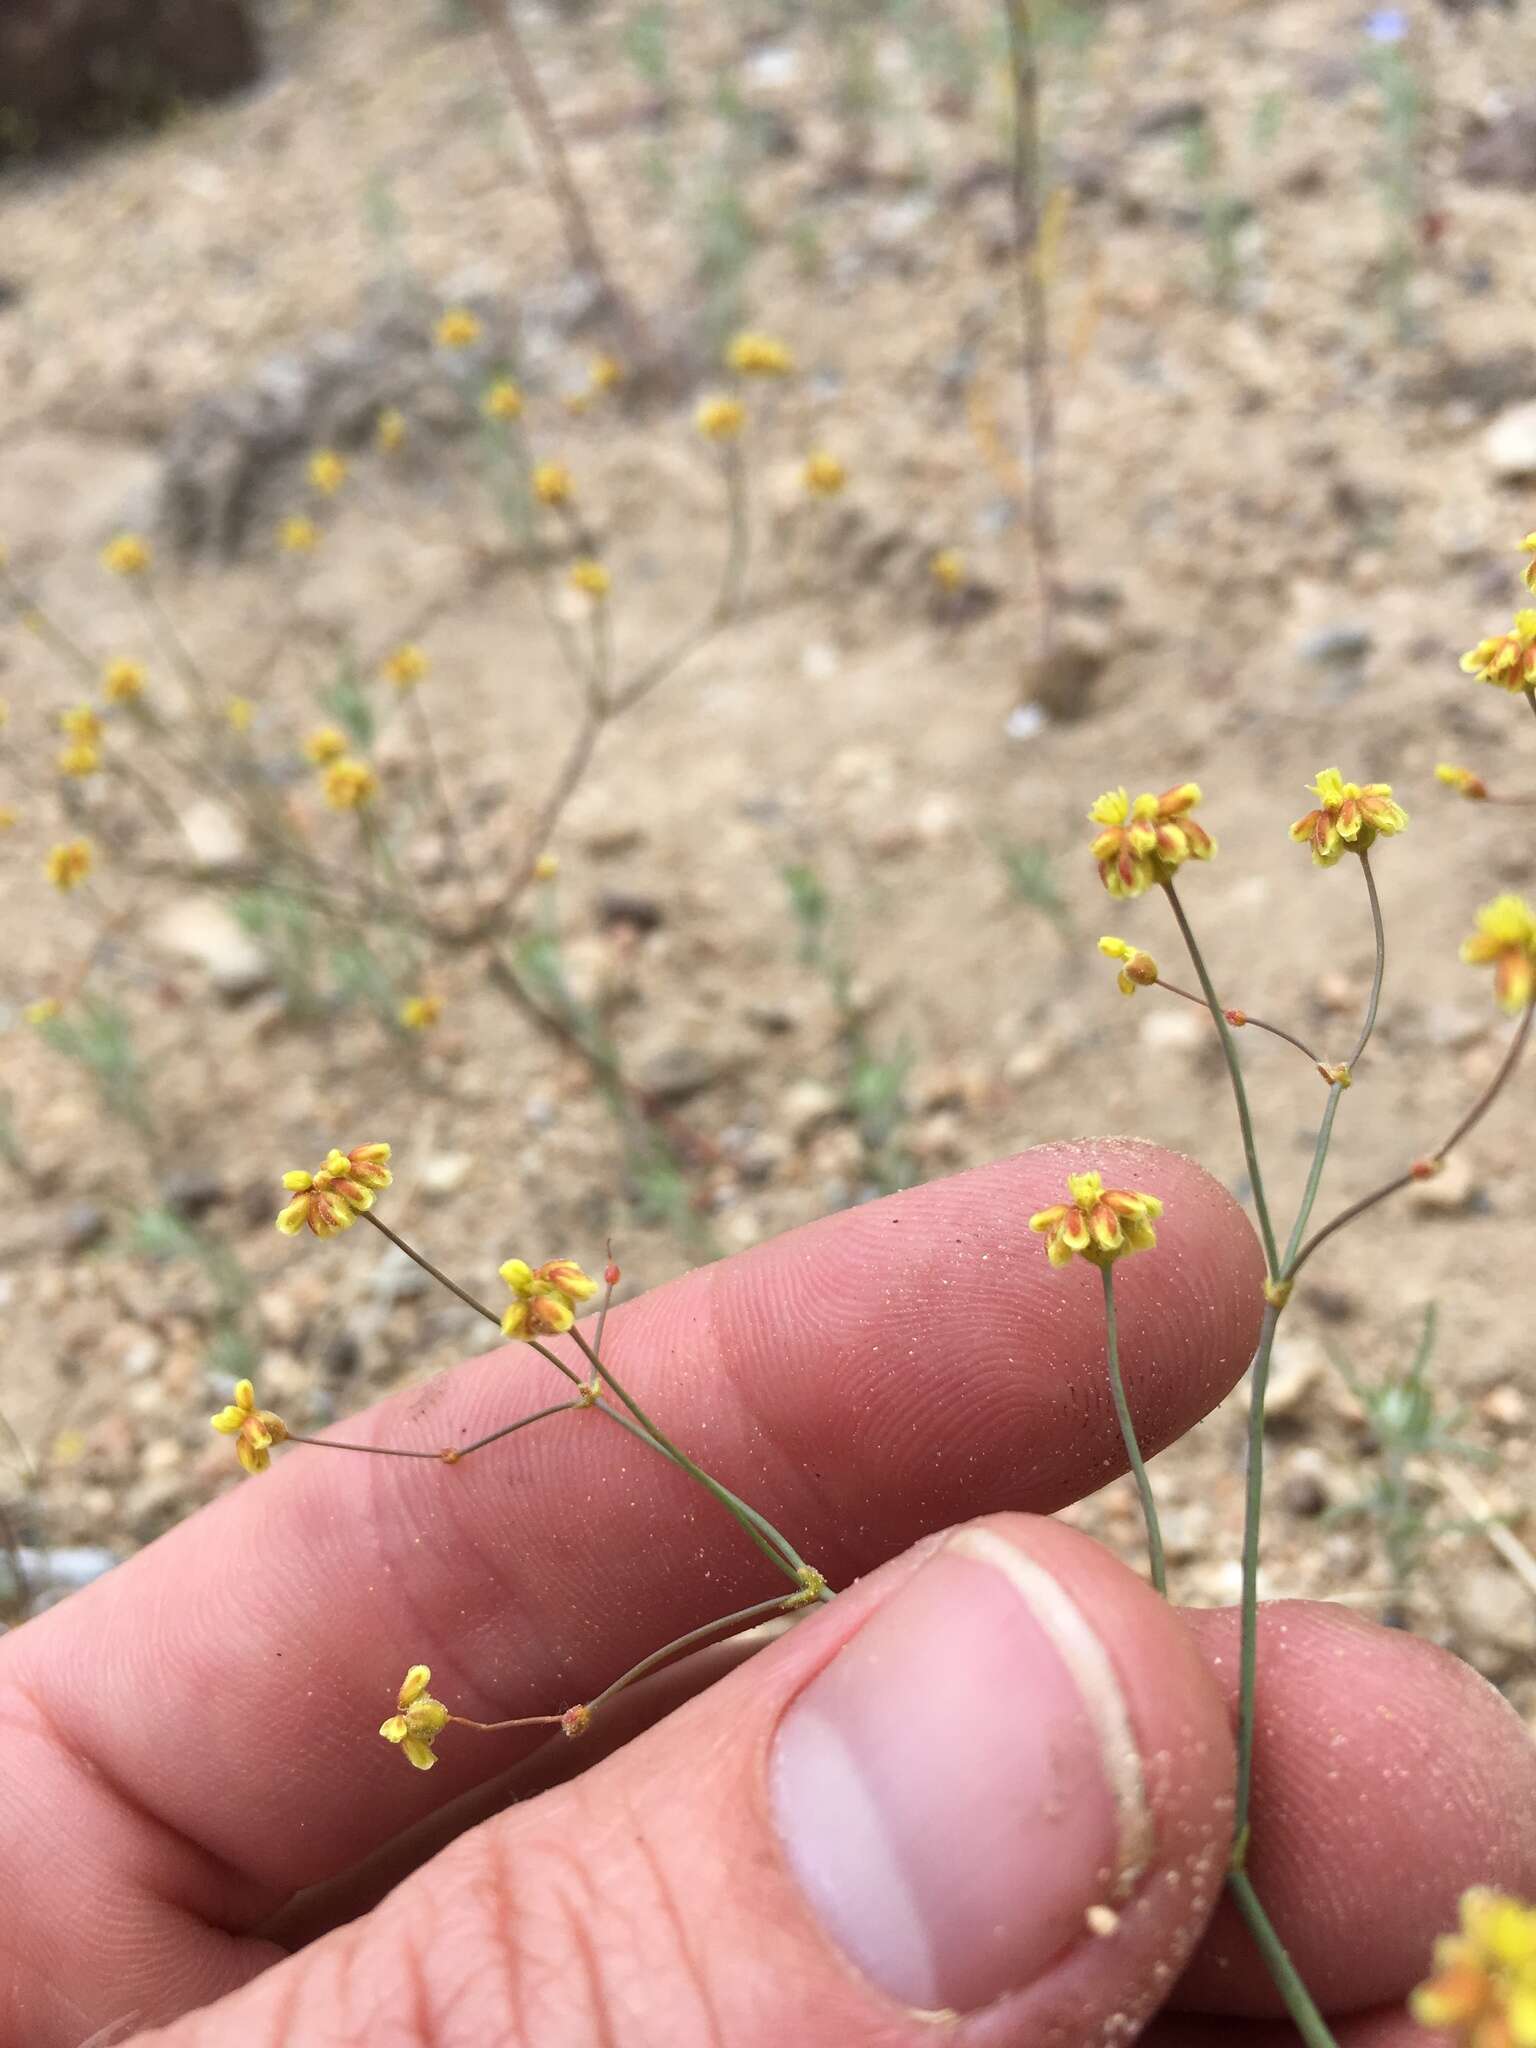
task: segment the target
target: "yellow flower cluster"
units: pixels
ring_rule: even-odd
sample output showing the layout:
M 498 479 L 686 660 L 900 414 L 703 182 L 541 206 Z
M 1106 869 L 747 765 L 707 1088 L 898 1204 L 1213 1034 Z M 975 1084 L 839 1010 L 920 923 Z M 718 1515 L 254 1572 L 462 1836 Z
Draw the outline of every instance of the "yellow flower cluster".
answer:
M 278 547 L 284 552 L 292 554 L 306 554 L 312 552 L 318 544 L 320 533 L 315 521 L 306 515 L 296 514 L 287 517 L 281 521 L 277 530 Z
M 384 1739 L 399 1746 L 407 1760 L 417 1769 L 429 1770 L 437 1760 L 432 1746 L 451 1718 L 448 1709 L 428 1692 L 431 1676 L 430 1667 L 419 1663 L 409 1669 L 397 1697 L 397 1712 L 382 1723 L 378 1732 Z
M 87 879 L 94 865 L 94 851 L 90 842 L 84 839 L 77 839 L 55 845 L 48 854 L 45 865 L 46 878 L 57 888 L 67 892 L 79 886 Z
M 535 498 L 542 504 L 553 507 L 569 503 L 574 494 L 574 485 L 570 470 L 560 462 L 546 461 L 537 464 L 532 473 L 531 485 Z
M 379 414 L 375 428 L 376 443 L 381 452 L 392 453 L 399 449 L 407 437 L 408 427 L 405 416 L 397 407 L 388 407 Z
M 106 664 L 102 674 L 102 691 L 104 699 L 109 703 L 124 704 L 135 702 L 143 695 L 146 682 L 146 672 L 141 664 L 126 658 L 117 658 Z
M 458 350 L 470 348 L 480 339 L 482 328 L 481 320 L 469 308 L 453 307 L 445 310 L 437 322 L 435 336 L 438 345 L 444 348 Z
M 1470 769 L 1450 763 L 1438 763 L 1435 769 L 1436 778 L 1441 784 L 1453 789 L 1471 801 L 1485 801 L 1488 797 L 1487 787 L 1483 779 Z
M 1433 1974 L 1410 1996 L 1410 2013 L 1418 2025 L 1445 2034 L 1464 2048 L 1536 2048 L 1536 1908 L 1487 1888 L 1472 1888 L 1461 1897 L 1459 1933 L 1441 1937 L 1435 1945 Z
M 1524 1009 L 1536 995 L 1536 917 L 1523 897 L 1505 893 L 1481 908 L 1476 915 L 1477 931 L 1463 943 L 1459 954 L 1466 964 L 1495 967 L 1495 998 L 1503 1009 L 1514 1014 Z
M 430 667 L 429 659 L 424 650 L 416 643 L 402 643 L 381 663 L 382 676 L 402 693 L 412 688 L 426 676 Z
M 1201 800 L 1200 788 L 1191 781 L 1156 795 L 1147 792 L 1130 800 L 1124 787 L 1109 791 L 1097 798 L 1087 816 L 1101 828 L 1090 847 L 1105 888 L 1114 897 L 1136 897 L 1153 885 L 1165 884 L 1188 859 L 1209 860 L 1217 850 L 1213 837 L 1188 814 Z
M 815 450 L 808 457 L 803 468 L 802 479 L 805 488 L 814 495 L 832 496 L 841 492 L 847 481 L 846 467 L 836 456 L 825 450 Z
M 1069 1202 L 1044 1208 L 1029 1219 L 1030 1230 L 1047 1236 L 1047 1256 L 1052 1267 L 1065 1267 L 1075 1255 L 1103 1268 L 1134 1252 L 1154 1248 L 1156 1241 L 1154 1222 L 1164 1212 L 1161 1200 L 1149 1194 L 1105 1189 L 1098 1171 L 1068 1175 Z
M 481 410 L 488 419 L 505 422 L 519 418 L 523 409 L 522 393 L 511 379 L 501 378 L 491 383 L 482 397 Z
M 1536 690 L 1536 609 L 1522 609 L 1516 613 L 1512 629 L 1505 634 L 1487 637 L 1461 657 L 1460 668 L 1482 681 L 1514 693 Z
M 433 994 L 417 994 L 402 1001 L 398 1015 L 400 1024 L 407 1030 L 421 1032 L 431 1029 L 439 1020 L 444 1006 L 442 997 Z
M 1536 594 L 1536 531 L 1524 537 L 1520 545 L 1521 551 L 1532 557 L 1522 572 L 1522 579 L 1529 590 Z
M 705 437 L 719 441 L 731 440 L 739 436 L 746 419 L 745 407 L 739 400 L 719 395 L 713 395 L 703 400 L 698 407 L 695 417 L 697 428 Z
M 928 565 L 931 578 L 940 589 L 952 594 L 963 586 L 966 574 L 964 559 L 959 550 L 949 547 L 938 550 L 931 558 Z
M 344 1153 L 334 1147 L 314 1174 L 299 1170 L 284 1173 L 283 1184 L 292 1196 L 276 1218 L 276 1228 L 285 1235 L 297 1235 L 306 1225 L 315 1236 L 330 1237 L 347 1229 L 374 1204 L 376 1192 L 392 1184 L 392 1174 L 387 1164 L 392 1150 L 387 1143 L 371 1143 Z
M 253 1383 L 247 1379 L 237 1382 L 232 1403 L 211 1418 L 211 1426 L 216 1432 L 235 1436 L 237 1454 L 241 1465 L 248 1474 L 256 1475 L 269 1467 L 271 1446 L 286 1439 L 288 1433 L 285 1423 L 276 1413 L 257 1407 Z
M 226 719 L 233 730 L 241 735 L 250 730 L 255 716 L 255 707 L 251 700 L 242 696 L 234 696 L 227 700 L 225 706 Z
M 512 1259 L 503 1263 L 498 1272 L 515 1297 L 502 1318 L 502 1334 L 515 1341 L 528 1341 L 565 1332 L 573 1326 L 577 1304 L 594 1298 L 599 1287 L 573 1259 L 554 1259 L 535 1269 L 522 1260 Z
M 576 561 L 570 569 L 569 578 L 571 586 L 596 602 L 606 598 L 611 586 L 611 579 L 608 571 L 602 563 L 590 558 L 583 558 Z
M 731 339 L 726 352 L 726 362 L 731 369 L 741 374 L 775 376 L 789 375 L 794 369 L 794 359 L 787 345 L 772 336 L 757 331 L 741 331 Z
M 67 743 L 57 756 L 57 765 L 60 773 L 68 777 L 83 778 L 98 773 L 101 764 L 99 747 L 103 729 L 100 718 L 93 708 L 87 706 L 68 709 L 60 714 L 59 723 Z
M 1117 983 L 1123 995 L 1133 996 L 1138 987 L 1154 986 L 1158 980 L 1158 970 L 1153 957 L 1116 936 L 1103 936 L 1098 941 L 1098 947 L 1102 955 L 1123 962 L 1117 976 Z
M 1314 862 L 1326 867 L 1335 865 L 1346 851 L 1364 853 L 1378 836 L 1391 836 L 1403 831 L 1409 819 L 1393 798 L 1390 784 L 1361 785 L 1344 781 L 1336 768 L 1321 770 L 1311 788 L 1319 799 L 1318 806 L 1290 826 L 1291 839 L 1310 845 Z
M 114 537 L 104 548 L 101 559 L 104 567 L 111 573 L 127 578 L 145 574 L 151 566 L 152 554 L 148 542 L 137 533 L 125 532 Z
M 353 759 L 344 757 L 332 760 L 325 770 L 322 785 L 326 802 L 336 810 L 361 810 L 371 802 L 377 793 L 377 777 L 368 765 Z
M 348 743 L 346 734 L 337 727 L 325 726 L 311 731 L 303 741 L 303 751 L 307 759 L 316 766 L 324 766 L 346 755 Z
M 335 449 L 323 448 L 312 454 L 308 464 L 308 475 L 311 486 L 323 496 L 333 496 L 339 491 L 347 476 L 347 465 L 345 460 Z

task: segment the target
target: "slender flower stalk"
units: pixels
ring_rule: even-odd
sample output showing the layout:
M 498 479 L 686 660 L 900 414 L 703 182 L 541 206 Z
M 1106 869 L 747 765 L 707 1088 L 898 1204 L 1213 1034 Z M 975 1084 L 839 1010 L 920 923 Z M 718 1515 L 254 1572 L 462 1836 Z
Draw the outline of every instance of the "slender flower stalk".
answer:
M 1166 1597 L 1166 1571 L 1161 1533 L 1153 1491 L 1141 1452 L 1127 1398 L 1120 1364 L 1112 1263 L 1101 1266 L 1104 1300 L 1108 1370 L 1115 1409 L 1130 1466 L 1135 1478 L 1145 1522 L 1153 1588 Z
M 1336 2039 L 1311 1997 L 1245 1873 L 1239 1867 L 1227 1879 L 1235 1901 L 1307 2048 L 1339 2048 Z

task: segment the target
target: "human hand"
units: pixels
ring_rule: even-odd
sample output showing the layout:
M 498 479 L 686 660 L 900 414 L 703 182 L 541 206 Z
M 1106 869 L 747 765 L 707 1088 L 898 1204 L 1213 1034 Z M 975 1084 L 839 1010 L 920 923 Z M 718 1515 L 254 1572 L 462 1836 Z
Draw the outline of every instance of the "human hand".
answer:
M 614 1311 L 604 1350 L 647 1407 L 847 1592 L 659 1719 L 699 1678 L 674 1672 L 574 1745 L 448 1731 L 436 1771 L 417 1775 L 374 1732 L 409 1661 L 430 1661 L 435 1694 L 477 1719 L 562 1709 L 691 1625 L 770 1592 L 760 1556 L 676 1471 L 588 1413 L 565 1415 L 459 1467 L 293 1452 L 113 1573 L 0 1643 L 0 1837 L 10 1849 L 0 2041 L 23 2048 L 105 2044 L 519 2048 L 916 2048 L 941 2036 L 957 2048 L 1273 2048 L 1292 2039 L 1263 1965 L 1220 1893 L 1231 1828 L 1237 1629 L 1233 1614 L 1177 1614 L 1096 1543 L 1044 1517 L 1124 1468 L 1104 1367 L 1095 1274 L 1051 1271 L 1025 1223 L 1085 1156 L 1056 1146 L 826 1220 Z M 1536 1753 L 1511 1709 L 1472 1672 L 1434 1648 L 1318 1604 L 1270 1607 L 1260 1637 L 1253 1882 L 1344 2048 L 1406 2048 L 1425 2041 L 1400 2010 L 1468 1883 L 1536 1892 Z M 1224 1192 L 1191 1162 L 1120 1141 L 1091 1148 L 1110 1178 L 1164 1196 L 1157 1257 L 1127 1261 L 1117 1287 L 1126 1382 L 1148 1453 L 1177 1438 L 1237 1382 L 1253 1346 L 1263 1269 L 1246 1222 Z M 431 1444 L 495 1427 L 543 1391 L 537 1359 L 503 1349 L 347 1422 L 348 1438 Z

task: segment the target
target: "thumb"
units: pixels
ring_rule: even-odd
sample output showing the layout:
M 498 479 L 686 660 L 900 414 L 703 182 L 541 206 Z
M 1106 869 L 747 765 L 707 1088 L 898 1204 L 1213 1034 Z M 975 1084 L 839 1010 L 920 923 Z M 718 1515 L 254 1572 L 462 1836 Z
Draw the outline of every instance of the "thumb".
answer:
M 1191 1639 L 1165 1604 L 1090 1539 L 1058 1523 L 1010 1515 L 968 1525 L 920 1546 L 807 1618 L 770 1649 L 577 1778 L 484 1823 L 415 1872 L 367 1917 L 336 1930 L 217 2005 L 142 2040 L 140 2048 L 205 2048 L 240 2041 L 537 2047 L 620 2042 L 624 2048 L 914 2048 L 932 2041 L 934 2012 L 966 2016 L 945 2035 L 968 2048 L 1030 2048 L 1132 2039 L 1195 1948 L 1225 1874 L 1234 1758 L 1224 1705 Z

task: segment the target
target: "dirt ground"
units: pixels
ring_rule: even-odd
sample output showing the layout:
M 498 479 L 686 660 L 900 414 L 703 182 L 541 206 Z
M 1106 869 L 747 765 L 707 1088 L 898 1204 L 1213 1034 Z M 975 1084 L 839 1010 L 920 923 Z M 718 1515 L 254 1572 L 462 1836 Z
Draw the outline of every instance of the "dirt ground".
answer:
M 1448 1130 L 1499 1060 L 1509 1028 L 1455 949 L 1480 901 L 1532 882 L 1523 813 L 1463 805 L 1433 783 L 1443 757 L 1536 790 L 1536 742 L 1521 705 L 1458 674 L 1458 652 L 1509 621 L 1536 496 L 1489 455 L 1490 422 L 1536 394 L 1529 184 L 1470 181 L 1465 158 L 1536 72 L 1536 24 L 1497 9 L 1414 8 L 1406 53 L 1424 87 L 1412 272 L 1394 284 L 1378 52 L 1353 14 L 1313 2 L 1112 6 L 1047 51 L 1053 164 L 1070 198 L 1056 256 L 1062 571 L 1089 681 L 1022 738 L 1004 738 L 1033 626 L 1015 467 L 1023 422 L 997 47 L 983 8 L 855 10 L 851 46 L 802 9 L 670 7 L 667 105 L 624 54 L 638 9 L 536 17 L 531 41 L 617 271 L 666 337 L 697 333 L 712 310 L 696 271 L 727 175 L 756 237 L 743 303 L 804 365 L 753 447 L 756 608 L 610 734 L 556 834 L 558 914 L 574 981 L 605 996 L 628 1071 L 675 1081 L 679 1117 L 709 1141 L 697 1227 L 728 1253 L 860 1196 L 832 1002 L 800 960 L 781 870 L 811 861 L 826 881 L 874 1044 L 913 1051 L 901 1140 L 924 1178 L 1055 1136 L 1128 1130 L 1189 1151 L 1238 1188 L 1243 1162 L 1210 1030 L 1170 996 L 1119 997 L 1094 938 L 1118 930 L 1176 962 L 1161 904 L 1107 905 L 1086 856 L 1085 807 L 1103 787 L 1199 780 L 1222 853 L 1185 890 L 1225 997 L 1342 1054 L 1370 974 L 1370 929 L 1355 874 L 1317 872 L 1285 833 L 1320 765 L 1395 784 L 1413 823 L 1378 861 L 1390 941 L 1385 1008 L 1373 1058 L 1345 1100 L 1320 1214 L 1365 1191 Z M 428 0 L 360 0 L 273 19 L 271 77 L 248 100 L 0 182 L 0 530 L 26 583 L 92 652 L 160 655 L 95 556 L 112 531 L 151 519 L 164 448 L 195 405 L 328 332 L 354 333 L 382 276 L 408 272 L 439 302 L 547 303 L 564 272 L 558 226 L 476 40 Z M 127 1006 L 150 1075 L 165 1170 L 203 1175 L 207 1218 L 254 1275 L 262 1395 L 303 1422 L 326 1420 L 479 1344 L 472 1317 L 357 1239 L 304 1254 L 270 1229 L 278 1174 L 332 1142 L 388 1136 L 401 1172 L 392 1220 L 472 1274 L 526 1245 L 596 1257 L 609 1231 L 635 1279 L 664 1280 L 697 1252 L 625 1203 L 615 1127 L 580 1063 L 528 1034 L 477 976 L 443 969 L 444 1023 L 417 1056 L 363 1016 L 294 1023 L 268 989 L 229 1003 L 152 934 L 185 887 L 169 880 L 134 893 L 143 919 L 97 968 Z M 0 793 L 22 816 L 4 845 L 3 1075 L 22 1157 L 0 1243 L 0 1406 L 22 1449 L 0 1487 L 29 1542 L 131 1548 L 231 1481 L 200 1275 L 134 1249 L 130 1211 L 157 1198 L 142 1149 L 21 1015 L 84 957 L 95 913 L 38 879 L 60 821 L 46 768 L 52 715 L 79 691 L 31 635 L 6 629 L 0 685 L 13 710 Z M 1426 1303 L 1439 1305 L 1435 1385 L 1484 1459 L 1459 1468 L 1515 1537 L 1536 1546 L 1530 1458 L 1533 1281 L 1517 1236 L 1534 1198 L 1524 1076 L 1445 1181 L 1351 1234 L 1308 1269 L 1280 1349 L 1265 1590 L 1385 1602 L 1380 1532 L 1337 1514 L 1381 1467 L 1326 1345 L 1371 1372 L 1407 1362 Z M 232 689 L 289 616 L 293 634 L 253 683 L 255 748 L 280 760 L 314 717 L 315 647 L 345 631 L 384 646 L 454 584 L 494 527 L 464 442 L 421 434 L 394 468 L 367 455 L 312 568 L 278 570 L 264 522 L 304 496 L 298 458 L 277 464 L 246 547 L 168 568 L 161 583 L 185 639 Z M 529 390 L 540 444 L 572 464 L 604 532 L 619 650 L 640 659 L 707 601 L 724 537 L 687 397 L 649 412 L 561 409 L 557 368 Z M 575 712 L 539 603 L 508 576 L 432 624 L 431 718 L 448 777 L 488 861 L 538 795 Z M 1470 1656 L 1536 1724 L 1536 1594 L 1482 1534 L 1462 1527 L 1435 1543 L 1409 1593 L 1412 1625 Z M 1237 1396 L 1154 1466 L 1182 1597 L 1234 1597 L 1245 1413 Z M 1302 1058 L 1249 1032 L 1243 1044 L 1280 1211 L 1299 1195 L 1324 1090 Z M 1060 918 L 1011 889 L 999 845 L 1045 848 Z M 1137 1541 L 1134 1495 L 1121 1481 L 1074 1512 L 1128 1553 Z M 936 602 L 926 560 L 942 545 L 962 549 L 976 605 Z M 848 466 L 840 498 L 804 503 L 797 464 L 817 444 Z M 738 174 L 725 78 L 773 141 Z M 1467 1520 L 1425 1466 L 1426 1514 Z M 1230 200 L 1232 296 L 1212 294 Z M 576 376 L 588 345 L 571 336 L 556 356 Z M 1206 112 L 1204 183 L 1187 131 Z

